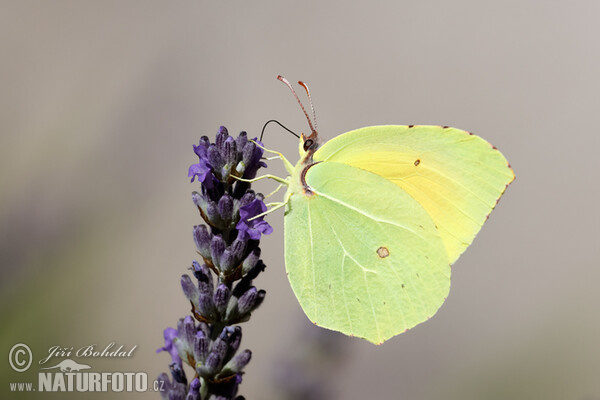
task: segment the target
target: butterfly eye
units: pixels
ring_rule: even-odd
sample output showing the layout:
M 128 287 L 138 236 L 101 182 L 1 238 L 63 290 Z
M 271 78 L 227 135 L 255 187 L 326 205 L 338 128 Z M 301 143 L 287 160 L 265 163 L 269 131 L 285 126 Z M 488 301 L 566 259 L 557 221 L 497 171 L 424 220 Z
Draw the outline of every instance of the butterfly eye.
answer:
M 303 147 L 304 151 L 308 151 L 312 146 L 314 142 L 312 139 L 308 139 L 304 142 Z

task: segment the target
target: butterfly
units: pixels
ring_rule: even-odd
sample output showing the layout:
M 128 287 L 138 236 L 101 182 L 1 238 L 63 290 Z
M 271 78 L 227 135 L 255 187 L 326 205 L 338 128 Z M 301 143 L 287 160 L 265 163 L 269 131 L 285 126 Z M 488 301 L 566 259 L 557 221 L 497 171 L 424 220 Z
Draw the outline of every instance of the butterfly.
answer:
M 301 135 L 299 146 L 300 159 L 294 166 L 278 152 L 290 176 L 280 181 L 287 186 L 286 199 L 275 207 L 285 207 L 285 265 L 291 287 L 308 318 L 316 325 L 379 344 L 431 318 L 443 304 L 449 293 L 451 266 L 471 243 L 515 175 L 505 157 L 484 139 L 462 130 L 444 126 L 372 126 L 344 133 L 321 145 L 315 127 L 290 83 L 282 77 L 277 77 L 290 88 L 303 110 L 311 130 L 311 135 Z M 309 89 L 303 82 L 297 82 L 304 87 L 310 101 Z

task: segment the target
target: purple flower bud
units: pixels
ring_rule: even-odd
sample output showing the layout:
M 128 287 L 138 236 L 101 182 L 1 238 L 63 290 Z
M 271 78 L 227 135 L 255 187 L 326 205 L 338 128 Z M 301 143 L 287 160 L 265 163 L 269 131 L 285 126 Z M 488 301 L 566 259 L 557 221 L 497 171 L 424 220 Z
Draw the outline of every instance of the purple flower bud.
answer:
M 183 345 L 182 349 L 186 351 L 191 351 L 194 339 L 196 335 L 197 331 L 194 321 L 192 317 L 188 315 L 183 319 L 178 320 L 178 337 Z
M 197 362 L 204 362 L 208 354 L 209 350 L 209 345 L 210 341 L 206 336 L 203 331 L 198 331 L 198 332 L 194 341 L 194 357 Z
M 240 208 L 239 212 L 240 216 L 240 220 L 236 226 L 238 230 L 238 238 L 249 238 L 253 240 L 260 240 L 261 234 L 270 234 L 273 230 L 271 226 L 265 221 L 263 216 L 256 218 L 256 216 L 267 211 L 265 204 L 260 199 L 255 199 L 253 202 Z
M 214 375 L 220 368 L 222 364 L 222 357 L 218 354 L 214 352 L 211 352 L 206 359 L 204 366 L 206 370 L 205 370 L 207 375 L 210 376 Z
M 215 353 L 219 355 L 219 359 L 223 361 L 228 351 L 229 346 L 228 345 L 228 337 L 226 333 L 224 338 L 220 336 L 213 342 L 213 345 L 211 349 L 211 353 Z M 224 333 L 227 328 L 224 328 L 222 333 L 221 335 Z
M 250 362 L 252 354 L 250 350 L 246 349 L 237 355 L 229 362 L 225 368 L 229 369 L 235 373 L 240 373 L 249 362 Z
M 249 142 L 243 147 L 242 152 L 242 159 L 245 165 L 250 165 L 253 161 L 254 157 L 254 153 L 256 149 L 256 144 L 252 142 Z
M 256 196 L 255 192 L 252 190 L 247 190 L 245 194 L 242 197 L 239 202 L 238 210 L 243 207 L 251 203 L 255 200 Z
M 186 400 L 200 400 L 200 390 L 201 384 L 199 379 L 198 378 L 194 378 L 194 379 L 190 384 L 189 392 L 188 393 L 185 399 Z
M 226 243 L 220 235 L 217 235 L 212 238 L 210 245 L 211 256 L 213 263 L 217 267 L 219 267 L 218 263 L 226 247 Z
M 215 142 L 217 147 L 219 150 L 223 148 L 224 143 L 229 136 L 227 128 L 223 126 L 220 126 L 218 133 L 217 133 Z
M 246 166 L 246 170 L 244 174 L 244 178 L 251 179 L 255 177 L 257 172 L 260 167 L 266 167 L 267 165 L 263 162 L 261 160 L 263 153 L 263 149 L 252 142 L 248 142 L 242 150 L 242 161 Z M 262 144 L 256 138 L 253 140 L 262 146 Z
M 231 357 L 235 354 L 238 349 L 240 345 L 242 336 L 241 327 L 237 326 L 233 329 L 233 330 L 229 337 L 229 347 L 226 359 L 227 360 L 231 359 Z
M 211 256 L 210 246 L 211 242 L 211 235 L 208 231 L 206 226 L 202 225 L 194 225 L 193 235 L 195 243 L 199 253 L 205 258 L 210 258 Z
M 219 212 L 217 204 L 213 201 L 209 201 L 207 205 L 206 212 L 206 216 L 210 222 L 214 225 L 218 225 L 220 221 L 220 219 Z
M 236 238 L 233 242 L 230 247 L 232 253 L 237 262 L 239 262 L 239 260 L 242 260 L 245 254 L 246 249 L 247 245 L 247 241 L 245 240 L 241 240 Z
M 201 315 L 205 318 L 210 321 L 214 320 L 216 316 L 215 311 L 214 303 L 211 295 L 205 294 L 200 294 L 198 304 L 198 310 Z
M 249 289 L 239 298 L 238 303 L 238 309 L 240 314 L 245 314 L 251 311 L 256 303 L 257 296 L 258 290 L 254 286 Z
M 233 270 L 236 265 L 236 261 L 230 249 L 225 249 L 223 253 L 219 262 L 220 269 L 223 273 L 227 274 Z
M 207 152 L 208 162 L 213 168 L 216 171 L 220 171 L 224 165 L 224 161 L 220 153 L 218 148 L 214 144 L 209 147 Z
M 173 363 L 169 365 L 170 371 L 171 369 L 171 374 L 175 382 L 182 383 L 182 384 L 187 385 L 187 379 L 184 371 L 179 364 L 175 363 Z
M 261 254 L 260 248 L 255 248 L 244 260 L 242 264 L 242 274 L 246 274 L 250 271 L 256 266 L 260 259 L 260 252 Z
M 187 275 L 182 275 L 181 280 L 181 285 L 184 293 L 187 298 L 193 303 L 197 305 L 199 293 L 198 287 L 192 282 L 191 278 Z
M 198 281 L 198 287 L 200 294 L 203 294 L 212 296 L 213 290 L 213 280 L 212 275 L 208 267 L 204 264 L 200 265 L 198 262 L 194 261 L 193 264 L 194 271 L 194 275 Z
M 230 346 L 235 352 L 238 349 L 241 342 L 242 334 L 242 328 L 238 326 L 235 326 L 233 331 L 231 335 L 230 336 Z
M 222 220 L 228 223 L 232 220 L 233 215 L 233 211 L 234 205 L 233 199 L 230 195 L 226 193 L 220 198 L 218 205 L 218 211 Z
M 236 143 L 233 137 L 229 136 L 225 141 L 222 148 L 222 154 L 225 164 L 230 166 L 229 168 L 237 162 L 237 155 L 238 155 L 236 147 Z
M 216 308 L 220 315 L 224 315 L 230 296 L 230 289 L 224 283 L 220 283 L 217 288 L 214 295 L 214 304 Z
M 204 211 L 206 209 L 207 205 L 207 199 L 202 195 L 196 191 L 192 192 L 192 199 L 195 205 Z
M 238 150 L 242 150 L 248 142 L 247 135 L 248 134 L 244 131 L 242 131 L 236 139 L 236 146 Z

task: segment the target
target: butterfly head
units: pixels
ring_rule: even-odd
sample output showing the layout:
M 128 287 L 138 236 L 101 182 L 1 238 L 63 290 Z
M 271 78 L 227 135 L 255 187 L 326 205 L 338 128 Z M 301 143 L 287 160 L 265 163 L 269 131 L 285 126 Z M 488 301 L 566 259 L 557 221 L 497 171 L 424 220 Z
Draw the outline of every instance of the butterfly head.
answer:
M 298 84 L 304 88 L 307 94 L 313 117 L 313 122 L 310 118 L 303 105 L 299 99 L 293 87 L 286 79 L 278 75 L 277 79 L 286 84 L 291 91 L 298 102 L 307 119 L 311 132 L 312 133 L 308 136 L 301 134 L 299 149 L 301 159 L 308 158 L 312 158 L 312 156 L 319 146 L 318 141 L 318 133 L 316 129 L 317 125 L 316 116 L 308 87 L 304 82 L 298 80 Z
M 311 134 L 311 135 L 307 136 L 302 133 L 300 138 L 299 147 L 299 151 L 301 160 L 307 156 L 311 157 L 318 148 L 319 144 L 317 135 L 318 135 L 316 131 Z

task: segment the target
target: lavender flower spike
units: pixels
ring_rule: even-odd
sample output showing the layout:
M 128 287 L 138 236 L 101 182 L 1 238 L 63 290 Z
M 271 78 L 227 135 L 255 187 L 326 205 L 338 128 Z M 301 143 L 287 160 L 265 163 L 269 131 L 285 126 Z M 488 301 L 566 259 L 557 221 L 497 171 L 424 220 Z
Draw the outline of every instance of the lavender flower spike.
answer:
M 250 319 L 251 314 L 261 303 L 265 295 L 265 290 L 257 290 L 252 281 L 266 268 L 260 257 L 259 242 L 262 234 L 270 234 L 274 229 L 261 217 L 252 219 L 267 210 L 262 196 L 252 191 L 250 183 L 241 181 L 237 178 L 253 178 L 260 167 L 267 167 L 262 160 L 263 149 L 249 139 L 244 131 L 235 139 L 231 137 L 225 127 L 220 127 L 214 144 L 204 135 L 194 150 L 200 162 L 190 166 L 188 176 L 200 183 L 200 190 L 193 191 L 192 198 L 205 225 L 194 225 L 193 238 L 198 252 L 201 257 L 200 262 L 194 260 L 191 268 L 195 280 L 186 274 L 181 277 L 181 287 L 191 306 L 190 314 L 178 321 L 177 329 L 167 328 L 164 332 L 165 345 L 157 351 L 167 351 L 171 356 L 170 368 L 172 380 L 164 372 L 158 379 L 164 383 L 163 398 L 171 400 L 243 400 L 243 396 L 237 395 L 239 385 L 242 381 L 243 370 L 251 357 L 250 349 L 238 352 L 242 337 L 242 327 L 235 325 Z M 186 377 L 183 363 L 187 364 L 195 371 L 193 379 L 189 383 Z

